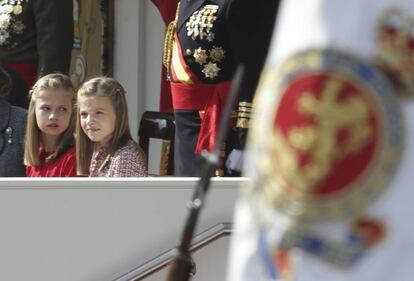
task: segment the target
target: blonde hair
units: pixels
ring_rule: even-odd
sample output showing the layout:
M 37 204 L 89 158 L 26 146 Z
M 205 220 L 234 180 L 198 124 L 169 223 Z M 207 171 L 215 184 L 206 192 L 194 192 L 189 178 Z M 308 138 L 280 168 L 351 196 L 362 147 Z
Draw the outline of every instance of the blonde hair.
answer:
M 30 100 L 27 117 L 27 122 L 25 142 L 24 164 L 30 166 L 38 166 L 42 164 L 39 156 L 40 138 L 41 133 L 36 121 L 35 108 L 37 99 L 42 91 L 62 89 L 66 91 L 72 95 L 72 115 L 68 127 L 61 135 L 58 141 L 55 151 L 45 159 L 46 164 L 52 162 L 65 152 L 68 148 L 74 144 L 75 114 L 75 93 L 73 85 L 69 77 L 66 75 L 59 73 L 52 73 L 54 74 L 49 74 L 39 79 L 32 88 L 29 93 L 30 97 Z
M 111 101 L 115 114 L 115 127 L 112 138 L 109 142 L 109 155 L 116 151 L 120 147 L 124 146 L 131 137 L 128 119 L 127 104 L 125 96 L 126 92 L 120 83 L 113 78 L 105 77 L 98 77 L 89 80 L 82 85 L 78 91 L 77 96 L 78 102 L 81 98 L 98 97 L 107 97 Z M 77 111 L 76 134 L 76 149 L 78 173 L 81 175 L 85 175 L 89 174 L 89 169 L 94 148 L 94 144 L 85 133 L 81 126 L 79 105 Z

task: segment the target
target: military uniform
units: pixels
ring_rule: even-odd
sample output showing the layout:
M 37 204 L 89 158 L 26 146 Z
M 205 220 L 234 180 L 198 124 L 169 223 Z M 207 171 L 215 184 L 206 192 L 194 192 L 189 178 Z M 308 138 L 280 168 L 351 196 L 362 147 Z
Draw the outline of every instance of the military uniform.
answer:
M 4 0 L 0 2 L 0 62 L 5 65 L 9 72 L 17 72 L 24 81 L 26 90 L 32 86 L 38 77 L 53 72 L 57 72 L 68 73 L 73 42 L 73 2 L 70 0 Z M 27 92 L 20 92 L 19 95 L 27 95 Z
M 197 156 L 203 150 L 212 151 L 214 148 L 218 125 L 221 117 L 221 110 L 226 103 L 227 95 L 236 67 L 240 64 L 244 64 L 246 68 L 245 76 L 239 97 L 239 105 L 237 115 L 237 125 L 234 129 L 235 137 L 230 136 L 226 142 L 228 151 L 234 148 L 242 149 L 244 145 L 244 139 L 252 110 L 252 100 L 259 76 L 267 51 L 274 22 L 278 1 L 257 1 L 253 4 L 243 0 L 216 0 L 212 1 L 198 0 L 184 0 L 178 5 L 176 20 L 169 25 L 165 43 L 164 56 L 164 62 L 169 72 L 176 123 L 175 174 L 179 176 L 199 176 L 199 166 Z

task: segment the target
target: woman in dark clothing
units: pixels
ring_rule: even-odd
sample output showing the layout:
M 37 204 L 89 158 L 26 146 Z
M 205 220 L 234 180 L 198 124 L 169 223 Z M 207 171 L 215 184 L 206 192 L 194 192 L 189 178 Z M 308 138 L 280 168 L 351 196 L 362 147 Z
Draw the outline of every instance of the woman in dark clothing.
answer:
M 26 110 L 20 107 L 11 106 L 5 99 L 5 95 L 9 94 L 11 87 L 11 81 L 9 76 L 3 68 L 0 68 L 0 177 L 16 177 L 25 176 L 25 167 L 23 163 L 23 159 L 24 135 L 26 123 Z

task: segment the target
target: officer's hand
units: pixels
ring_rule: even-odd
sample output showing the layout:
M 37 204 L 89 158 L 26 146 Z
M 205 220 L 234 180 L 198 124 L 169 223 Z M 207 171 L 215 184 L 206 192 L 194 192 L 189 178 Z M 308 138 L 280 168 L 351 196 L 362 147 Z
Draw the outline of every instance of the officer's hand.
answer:
M 230 174 L 231 172 L 232 171 L 241 172 L 243 165 L 243 161 L 244 155 L 243 150 L 235 149 L 233 149 L 227 158 L 226 163 L 226 167 Z

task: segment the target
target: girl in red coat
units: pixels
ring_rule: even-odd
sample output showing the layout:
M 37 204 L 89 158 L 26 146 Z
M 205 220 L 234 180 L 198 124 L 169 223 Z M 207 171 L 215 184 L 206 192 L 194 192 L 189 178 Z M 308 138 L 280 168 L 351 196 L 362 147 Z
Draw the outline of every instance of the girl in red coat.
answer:
M 74 108 L 75 94 L 74 89 L 69 77 L 62 74 L 57 73 L 46 75 L 37 81 L 30 92 L 31 98 L 28 113 L 24 160 L 26 167 L 26 175 L 29 177 L 67 177 L 76 176 L 76 153 L 74 147 L 74 134 L 75 120 Z

